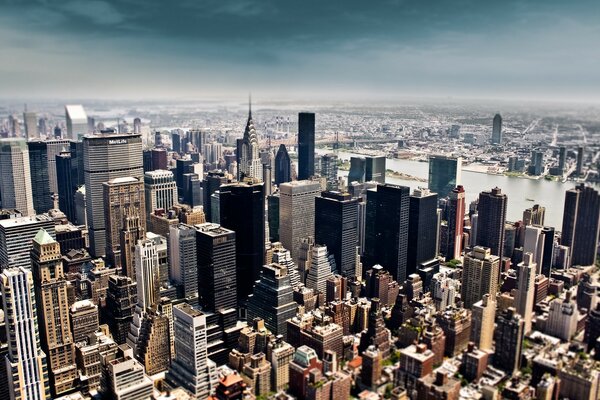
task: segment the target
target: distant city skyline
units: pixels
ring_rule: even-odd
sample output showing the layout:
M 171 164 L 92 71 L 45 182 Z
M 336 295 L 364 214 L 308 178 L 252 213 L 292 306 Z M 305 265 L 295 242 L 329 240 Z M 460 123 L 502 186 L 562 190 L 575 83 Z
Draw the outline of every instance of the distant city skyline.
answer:
M 134 0 L 95 0 L 86 2 L 10 1 L 0 4 L 0 47 L 8 56 L 0 66 L 2 97 L 24 99 L 47 98 L 173 99 L 236 96 L 251 91 L 259 97 L 285 99 L 293 98 L 373 101 L 415 96 L 432 97 L 550 100 L 600 102 L 599 54 L 593 50 L 600 38 L 597 16 L 600 12 L 600 3 L 590 0 L 568 3 L 555 0 L 525 2 L 514 0 L 491 4 L 472 0 L 423 2 L 411 0 L 390 0 L 373 4 L 355 1 L 286 3 L 271 1 L 240 0 L 224 3 L 215 0 L 172 4 Z

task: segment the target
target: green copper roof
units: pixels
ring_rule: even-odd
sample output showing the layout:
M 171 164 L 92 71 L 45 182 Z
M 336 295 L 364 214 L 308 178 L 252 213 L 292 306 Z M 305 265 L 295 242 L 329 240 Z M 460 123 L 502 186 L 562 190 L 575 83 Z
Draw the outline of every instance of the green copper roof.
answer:
M 40 228 L 36 235 L 34 239 L 34 241 L 41 245 L 55 243 L 55 241 L 48 233 L 45 229 L 41 228 Z

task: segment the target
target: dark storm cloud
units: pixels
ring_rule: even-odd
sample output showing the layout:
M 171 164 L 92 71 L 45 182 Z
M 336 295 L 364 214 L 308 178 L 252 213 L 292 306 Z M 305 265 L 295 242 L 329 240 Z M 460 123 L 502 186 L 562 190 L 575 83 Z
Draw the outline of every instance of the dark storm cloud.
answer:
M 69 76 L 86 80 L 82 90 L 102 90 L 104 84 L 112 82 L 126 90 L 155 87 L 156 94 L 189 94 L 190 90 L 227 91 L 242 86 L 243 91 L 259 85 L 265 92 L 292 90 L 356 90 L 362 93 L 389 91 L 416 94 L 494 95 L 507 94 L 542 96 L 550 93 L 586 96 L 599 89 L 597 43 L 599 38 L 600 2 L 593 0 L 567 2 L 554 0 L 506 1 L 457 0 L 453 1 L 403 0 L 366 1 L 182 0 L 173 2 L 132 0 L 12 1 L 0 2 L 0 47 L 17 55 L 0 66 L 0 79 L 7 79 L 5 87 L 14 91 L 18 83 L 34 82 L 38 91 L 51 89 L 50 80 L 58 84 L 68 82 Z M 45 69 L 31 64 L 35 59 L 44 61 Z

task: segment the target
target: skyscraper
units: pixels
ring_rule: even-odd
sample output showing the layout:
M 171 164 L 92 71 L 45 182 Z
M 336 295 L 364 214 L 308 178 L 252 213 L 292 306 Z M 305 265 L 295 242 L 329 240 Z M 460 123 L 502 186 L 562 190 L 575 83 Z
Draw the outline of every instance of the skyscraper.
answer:
M 584 150 L 584 149 L 585 148 L 581 146 L 577 148 L 577 154 L 576 165 L 575 176 L 581 176 L 583 173 Z
M 501 189 L 496 187 L 489 191 L 484 191 L 480 193 L 477 209 L 478 213 L 476 240 L 477 245 L 489 247 L 492 255 L 502 256 L 504 238 L 507 207 L 507 203 L 508 199 L 506 195 L 501 193 Z
M 144 173 L 144 183 L 146 207 L 146 212 L 150 214 L 157 209 L 169 210 L 173 205 L 178 203 L 178 197 L 177 186 L 172 172 L 165 170 L 155 170 Z
M 160 278 L 158 255 L 154 241 L 150 240 L 140 240 L 135 248 L 135 262 L 137 282 L 137 298 L 139 307 L 143 312 L 157 304 L 160 299 L 159 288 L 159 276 Z
M 56 156 L 57 185 L 59 202 L 59 209 L 66 214 L 68 220 L 75 223 L 76 221 L 76 215 L 74 197 L 75 192 L 77 189 L 77 170 L 73 168 L 76 160 L 72 159 L 70 152 L 64 152 Z
M 385 183 L 386 165 L 386 156 L 368 156 L 364 158 L 366 159 L 365 169 L 365 181 L 369 182 L 372 181 L 383 184 Z
M 289 272 L 286 266 L 275 263 L 263 266 L 261 271 L 260 278 L 254 287 L 253 295 L 248 302 L 248 307 L 247 320 L 250 322 L 259 317 L 265 321 L 265 325 L 274 335 L 282 335 L 284 340 L 287 338 L 287 328 L 286 321 L 296 315 L 298 305 L 293 299 L 293 290 L 291 284 Z
M 492 347 L 494 328 L 496 305 L 495 296 L 488 294 L 484 294 L 481 300 L 473 304 L 472 309 L 471 337 L 471 341 L 475 343 L 480 350 L 488 351 L 492 351 Z
M 31 255 L 33 279 L 35 286 L 37 310 L 42 348 L 47 355 L 50 386 L 53 397 L 57 397 L 76 388 L 77 370 L 75 363 L 75 351 L 72 332 L 70 328 L 69 305 L 67 291 L 68 283 L 64 274 L 59 244 L 44 229 L 40 229 L 33 240 L 33 247 Z
M 50 184 L 48 170 L 48 153 L 47 142 L 39 141 L 31 141 L 27 143 L 29 156 L 29 162 L 31 181 L 31 185 L 34 209 L 37 214 L 44 213 L 53 208 L 53 203 L 52 194 L 50 191 Z
M 600 196 L 597 191 L 590 187 L 581 184 L 574 188 L 566 191 L 562 228 L 561 245 L 569 246 L 572 265 L 592 265 L 596 262 L 597 247 L 600 229 Z
M 35 215 L 34 204 L 30 172 L 30 163 L 27 142 L 23 139 L 0 139 L 0 194 L 2 202 L 2 207 L 6 209 L 16 209 L 21 212 L 24 216 L 31 216 Z
M 500 114 L 496 114 L 493 119 L 493 125 L 491 143 L 494 144 L 501 144 L 502 142 L 502 118 Z
M 22 267 L 6 268 L 0 275 L 0 288 L 2 295 L 5 321 L 12 321 L 7 330 L 8 354 L 5 360 L 8 377 L 8 384 L 11 395 L 11 400 L 20 400 L 37 399 L 42 400 L 51 399 L 50 388 L 47 372 L 46 354 L 41 350 L 35 299 L 33 278 L 30 270 Z
M 25 110 L 23 114 L 23 118 L 25 129 L 25 137 L 29 140 L 39 138 L 38 126 L 37 124 L 38 122 L 36 113 L 29 111 Z
M 408 240 L 407 263 L 407 275 L 415 273 L 420 263 L 434 259 L 437 255 L 437 240 L 438 224 L 437 209 L 438 195 L 424 188 L 414 189 L 412 196 L 411 194 L 409 198 L 409 225 Z
M 274 169 L 275 177 L 275 184 L 280 185 L 281 183 L 290 182 L 292 179 L 291 163 L 291 159 L 284 144 L 280 144 L 280 146 L 275 157 L 275 165 Z
M 537 264 L 533 260 L 533 255 L 530 253 L 524 253 L 522 262 L 518 264 L 517 269 L 518 276 L 517 281 L 517 289 L 514 302 L 516 310 L 522 317 L 524 326 L 524 334 L 531 332 L 532 322 L 532 318 L 534 302 L 535 279 L 537 268 Z
M 0 220 L 0 270 L 9 267 L 19 267 L 30 268 L 31 264 L 31 258 L 32 240 L 41 228 L 45 229 L 49 233 L 51 237 L 56 238 L 54 220 L 47 214 L 42 214 L 33 216 L 9 218 Z
M 437 193 L 439 198 L 445 198 L 456 186 L 461 184 L 461 178 L 462 160 L 459 156 L 458 158 L 439 155 L 433 155 L 429 157 L 429 172 L 428 187 L 432 192 Z
M 213 312 L 218 312 L 237 308 L 238 301 L 236 270 L 236 232 L 211 223 L 196 225 L 197 261 L 200 302 L 204 309 Z
M 379 184 L 376 191 L 370 189 L 367 193 L 366 227 L 365 260 L 367 267 L 379 264 L 393 275 L 395 280 L 400 283 L 407 279 L 407 261 L 410 203 L 409 194 L 410 190 L 408 187 L 389 184 Z
M 140 135 L 126 135 L 105 134 L 83 137 L 83 157 L 85 186 L 87 203 L 86 209 L 90 243 L 90 252 L 93 257 L 105 256 L 106 248 L 105 201 L 103 195 L 103 183 L 118 178 L 133 177 L 141 180 L 143 176 L 142 141 Z
M 315 135 L 315 113 L 301 112 L 298 117 L 298 179 L 303 180 L 310 179 L 314 174 L 314 157 Z
M 363 157 L 354 157 L 354 156 L 350 158 L 350 167 L 348 175 L 348 184 L 355 182 L 361 183 L 365 182 L 366 168 L 366 159 Z
M 227 183 L 227 179 L 224 173 L 220 171 L 209 171 L 206 178 L 203 182 L 203 201 L 204 211 L 206 215 L 206 220 L 209 222 L 215 222 L 212 215 L 212 200 L 211 196 L 217 191 L 218 191 L 221 185 Z M 215 218 L 221 218 L 218 214 Z
M 115 342 L 119 344 L 125 344 L 137 302 L 137 285 L 130 277 L 115 275 L 111 275 L 108 282 L 107 297 L 105 311 L 106 309 L 106 319 Z
M 316 245 L 312 247 L 311 265 L 306 278 L 306 287 L 307 287 L 325 295 L 326 291 L 327 280 L 333 276 L 331 265 L 328 259 L 328 252 L 326 246 Z
M 532 225 L 540 225 L 540 226 L 544 225 L 545 213 L 545 207 L 540 206 L 539 204 L 536 204 L 532 207 L 524 210 L 523 215 L 523 223 L 525 226 Z
M 88 124 L 88 118 L 86 113 L 82 105 L 66 105 L 65 108 L 67 131 L 68 138 L 74 140 L 80 140 L 81 137 L 89 133 Z
M 175 356 L 166 375 L 166 380 L 175 387 L 181 386 L 191 393 L 194 399 L 205 400 L 215 387 L 217 381 L 216 364 L 208 358 L 207 349 L 207 325 L 206 316 L 186 303 L 183 303 L 173 307 L 173 312 L 175 339 Z
M 337 178 L 338 172 L 338 164 L 337 166 L 338 159 L 337 155 L 333 153 L 329 153 L 321 156 L 321 166 L 320 173 L 321 177 L 325 178 L 327 190 L 337 190 L 338 184 Z
M 521 365 L 521 357 L 524 337 L 525 333 L 524 326 L 524 322 L 520 315 L 516 312 L 514 308 L 509 307 L 497 318 L 497 326 L 494 333 L 495 345 L 495 351 L 493 359 L 493 365 L 511 375 L 520 369 Z
M 144 185 L 141 179 L 129 177 L 111 179 L 107 182 L 103 183 L 103 193 L 105 213 L 106 254 L 109 265 L 118 268 L 123 268 L 127 276 L 133 277 L 132 273 L 133 267 L 131 263 L 132 259 L 128 259 L 124 257 L 125 249 L 121 249 L 121 234 L 123 230 L 127 230 L 127 219 L 136 219 L 141 232 L 139 239 L 144 238 L 146 228 L 145 223 L 146 217 L 145 206 Z M 137 243 L 133 242 L 128 245 L 133 246 Z
M 471 308 L 472 305 L 482 299 L 485 294 L 495 297 L 497 291 L 500 271 L 500 257 L 491 254 L 489 248 L 479 246 L 475 246 L 472 251 L 464 256 L 463 272 L 461 290 L 461 295 L 465 308 Z
M 334 255 L 337 270 L 344 276 L 350 278 L 355 277 L 356 261 L 356 248 L 358 236 L 358 199 L 352 199 L 349 193 L 329 192 L 323 192 L 320 197 L 315 197 L 315 241 L 319 244 L 326 245 L 330 254 Z
M 280 207 L 279 230 L 280 240 L 285 248 L 290 250 L 293 259 L 297 264 L 301 239 L 314 235 L 315 198 L 320 194 L 320 184 L 315 181 L 302 180 L 280 184 Z
M 198 285 L 199 284 L 198 263 L 196 244 L 196 228 L 186 224 L 170 225 L 169 232 L 169 244 L 170 278 L 173 283 L 180 287 L 180 292 L 187 301 L 197 302 L 199 294 Z M 203 276 L 202 279 L 208 278 Z
M 262 165 L 259 153 L 259 147 L 257 134 L 252 117 L 251 108 L 251 104 L 250 106 L 247 122 L 241 142 L 238 148 L 238 170 L 239 180 L 245 177 L 255 178 L 262 181 Z
M 458 185 L 449 195 L 449 200 L 447 204 L 447 226 L 448 230 L 447 235 L 447 242 L 442 243 L 443 249 L 443 253 L 447 260 L 459 258 L 462 252 L 463 232 L 465 212 L 465 192 L 462 185 Z
M 240 183 L 221 186 L 219 195 L 220 209 L 220 222 L 223 227 L 235 231 L 237 238 L 244 238 L 236 241 L 237 274 L 237 285 L 238 301 L 244 301 L 252 292 L 252 283 L 259 278 L 261 269 L 265 260 L 265 203 L 263 183 Z
M 544 256 L 545 244 L 545 235 L 542 233 L 544 229 L 540 226 L 534 226 L 530 225 L 525 227 L 525 235 L 523 249 L 523 253 L 531 253 L 533 256 L 533 262 L 537 264 L 537 269 L 536 274 L 541 273 L 542 261 Z

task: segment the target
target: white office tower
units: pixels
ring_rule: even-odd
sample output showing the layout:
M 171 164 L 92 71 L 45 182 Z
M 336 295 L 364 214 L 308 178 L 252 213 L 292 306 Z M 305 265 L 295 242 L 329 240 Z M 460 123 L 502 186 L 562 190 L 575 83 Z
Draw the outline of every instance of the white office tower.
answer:
M 531 253 L 533 256 L 533 262 L 538 265 L 538 271 L 536 271 L 536 274 L 541 274 L 541 266 L 543 257 L 545 237 L 542 233 L 543 228 L 541 226 L 529 225 L 525 227 L 525 236 L 524 240 L 523 253 Z
M 16 209 L 21 212 L 24 216 L 31 216 L 35 215 L 32 191 L 28 147 L 26 141 L 22 139 L 8 138 L 10 139 L 0 139 L 0 192 L 2 203 L 2 208 L 7 209 Z
M 138 304 L 143 311 L 150 308 L 158 302 L 160 298 L 159 292 L 160 290 L 160 274 L 158 252 L 154 240 L 145 239 L 147 240 L 140 240 L 135 247 L 135 268 L 137 287 Z
M 570 341 L 575 334 L 576 333 L 579 314 L 576 302 L 572 295 L 571 290 L 567 290 L 564 299 L 557 298 L 551 301 L 546 326 L 545 333 L 552 336 L 559 338 L 565 341 Z
M 326 246 L 316 245 L 312 249 L 312 261 L 306 280 L 306 287 L 312 289 L 316 292 L 321 292 L 324 296 L 326 293 L 326 283 L 329 278 L 333 276 L 332 268 L 329 260 L 327 248 Z
M 25 135 L 28 140 L 32 139 L 39 138 L 37 114 L 35 112 L 31 112 L 25 111 L 23 115 L 25 130 Z
M 74 140 L 78 140 L 84 135 L 89 134 L 88 125 L 88 118 L 86 113 L 82 105 L 65 105 L 65 111 L 67 127 L 67 138 Z
M 174 387 L 182 387 L 192 394 L 192 399 L 204 400 L 209 396 L 218 382 L 215 363 L 208 358 L 207 347 L 207 329 L 206 316 L 186 303 L 182 303 L 173 307 L 175 346 L 175 356 L 166 375 L 167 382 Z
M 495 298 L 487 294 L 480 301 L 475 303 L 472 307 L 471 339 L 480 350 L 491 352 L 494 350 L 492 346 L 495 320 L 496 306 Z
M 142 180 L 143 173 L 142 141 L 140 135 L 131 134 L 127 135 L 107 134 L 89 135 L 83 138 L 83 155 L 87 221 L 89 230 L 90 252 L 93 257 L 100 257 L 106 254 L 106 236 L 105 215 L 108 211 L 105 207 L 103 193 L 103 184 L 117 178 L 125 178 L 129 177 Z
M 143 365 L 133 357 L 133 350 L 126 345 L 121 345 L 118 352 L 122 352 L 121 356 L 107 363 L 107 377 L 104 390 L 112 400 L 147 400 L 153 398 L 153 382 L 145 373 Z
M 276 247 L 275 243 L 274 246 L 272 258 L 272 262 L 278 264 L 287 268 L 288 274 L 290 278 L 290 284 L 293 288 L 300 285 L 300 275 L 297 267 L 292 260 L 290 252 L 282 246 Z
M 459 283 L 454 279 L 450 278 L 446 273 L 440 272 L 433 276 L 431 284 L 433 288 L 433 299 L 435 307 L 437 311 L 445 311 L 446 308 L 450 307 L 454 307 L 456 296 L 457 296 Z
M 297 263 L 298 259 L 301 240 L 315 234 L 314 233 L 315 199 L 321 192 L 321 187 L 318 181 L 303 180 L 283 183 L 280 186 L 280 215 L 279 224 L 280 240 L 285 248 L 289 250 L 295 263 Z
M 41 349 L 36 310 L 33 277 L 29 269 L 20 267 L 4 269 L 0 276 L 0 290 L 2 294 L 4 314 L 7 325 L 7 331 L 8 353 L 5 359 L 1 360 L 6 366 L 8 389 L 11 400 L 39 400 L 50 399 L 50 389 L 48 380 L 46 356 Z
M 146 212 L 150 215 L 157 209 L 169 210 L 173 205 L 177 203 L 178 196 L 177 185 L 172 172 L 165 170 L 155 170 L 144 173 L 144 180 L 146 207 Z
M 524 321 L 524 330 L 525 334 L 531 332 L 534 301 L 535 279 L 537 268 L 537 264 L 533 262 L 533 255 L 530 253 L 524 253 L 523 258 L 523 262 L 519 263 L 517 268 L 518 272 L 517 290 L 515 297 L 515 306 L 516 310 L 522 317 Z
M 204 144 L 203 149 L 203 155 L 206 162 L 210 164 L 214 164 L 218 163 L 219 159 L 222 158 L 223 151 L 221 143 L 211 143 L 207 144 Z
M 56 156 L 65 151 L 70 151 L 70 141 L 65 139 L 54 139 L 46 141 L 48 172 L 50 193 L 58 193 L 58 185 L 56 165 Z
M 9 218 L 0 220 L 0 269 L 10 267 L 23 267 L 29 269 L 31 268 L 31 258 L 32 242 L 38 231 L 42 228 L 48 232 L 51 237 L 56 238 L 55 233 L 55 224 L 53 219 L 47 214 L 41 214 L 27 217 L 22 217 L 15 215 Z

